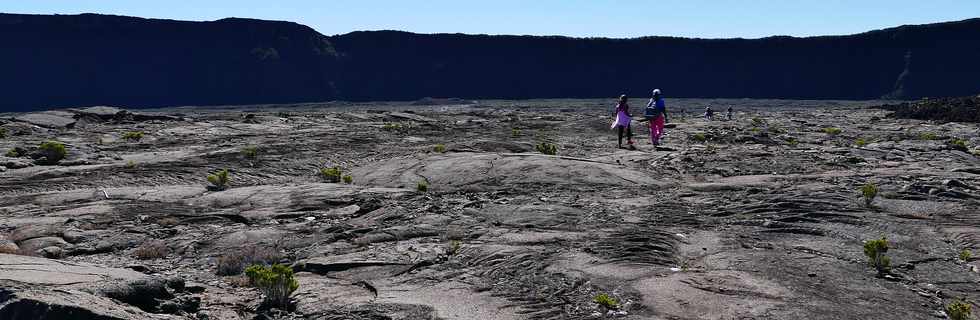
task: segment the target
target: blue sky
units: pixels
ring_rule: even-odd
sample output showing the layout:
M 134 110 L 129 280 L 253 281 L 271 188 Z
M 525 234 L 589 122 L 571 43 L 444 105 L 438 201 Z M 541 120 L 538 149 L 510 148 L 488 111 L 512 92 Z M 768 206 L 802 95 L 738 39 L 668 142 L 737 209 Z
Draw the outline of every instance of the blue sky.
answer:
M 905 24 L 918 24 L 980 17 L 980 0 L 935 0 L 931 1 L 879 0 L 714 0 L 679 0 L 655 1 L 621 0 L 592 1 L 580 0 L 507 0 L 485 1 L 445 0 L 388 1 L 374 0 L 306 0 L 284 1 L 256 0 L 168 0 L 7 0 L 0 8 L 1 13 L 71 14 L 87 12 L 185 20 L 214 20 L 226 17 L 242 17 L 293 21 L 308 25 L 327 35 L 346 33 L 351 31 L 391 29 L 425 33 L 450 32 L 492 34 L 513 34 L 620 37 L 632 37 L 652 35 L 715 38 L 743 37 L 755 38 L 773 35 L 809 36 L 849 34 Z

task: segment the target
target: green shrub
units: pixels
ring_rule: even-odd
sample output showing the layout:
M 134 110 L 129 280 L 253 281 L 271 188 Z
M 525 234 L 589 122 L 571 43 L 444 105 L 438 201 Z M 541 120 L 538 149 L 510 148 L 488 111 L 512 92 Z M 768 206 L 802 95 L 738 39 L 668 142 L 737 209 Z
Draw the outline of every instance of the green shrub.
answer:
M 446 152 L 446 146 L 443 144 L 438 144 L 434 146 L 433 150 L 437 153 L 442 153 Z
M 214 174 L 208 175 L 207 178 L 208 182 L 210 182 L 215 190 L 223 190 L 227 189 L 230 180 L 229 176 L 229 172 L 226 168 Z
M 242 155 L 247 159 L 253 160 L 257 158 L 258 156 L 259 151 L 257 147 L 253 146 L 246 146 L 248 147 L 244 147 L 241 151 Z
M 139 142 L 144 136 L 144 132 L 140 131 L 129 131 L 131 132 L 126 132 L 123 134 L 121 138 L 125 140 Z
M 934 134 L 936 133 L 928 132 L 923 132 L 919 134 L 919 139 L 922 140 L 935 140 L 939 139 L 938 135 Z
M 342 177 L 343 182 L 346 184 L 351 184 L 353 183 L 353 179 L 351 175 L 346 175 Z
M 972 257 L 972 253 L 971 251 L 967 249 L 963 249 L 960 253 L 959 255 L 959 259 L 963 261 L 969 261 Z
M 706 136 L 704 133 L 696 133 L 690 138 L 693 140 L 697 142 L 705 142 L 707 141 L 707 137 Z
M 417 191 L 420 192 L 427 192 L 429 187 L 427 182 L 423 181 L 419 181 L 417 184 Z
M 456 255 L 459 251 L 461 248 L 462 242 L 459 240 L 451 240 L 449 244 L 449 254 L 452 255 Z
M 8 130 L 5 128 L 0 127 L 0 139 L 6 138 L 8 134 Z
M 865 201 L 866 206 L 871 207 L 874 200 L 878 194 L 878 188 L 873 182 L 869 182 L 862 186 L 861 191 L 863 197 Z
M 972 318 L 972 305 L 968 302 L 961 299 L 957 299 L 945 306 L 945 310 L 947 314 L 951 320 L 968 320 Z
M 541 153 L 543 154 L 550 155 L 557 155 L 558 151 L 558 149 L 557 145 L 546 142 L 542 142 L 537 145 L 536 146 L 536 150 Z
M 880 239 L 869 240 L 864 243 L 864 253 L 869 259 L 869 265 L 875 268 L 879 275 L 888 272 L 890 265 L 890 258 L 885 255 L 889 247 L 886 239 L 883 237 Z
M 823 132 L 829 135 L 838 135 L 842 133 L 842 129 L 833 127 L 826 127 L 822 129 L 822 133 Z
M 298 281 L 295 279 L 292 268 L 279 264 L 274 264 L 270 266 L 254 265 L 249 267 L 244 271 L 251 285 L 259 289 L 265 295 L 265 301 L 268 306 L 276 307 L 284 310 L 288 309 L 290 296 L 299 286 Z
M 520 137 L 522 134 L 521 130 L 515 128 L 511 130 L 512 137 Z
M 133 169 L 137 168 L 138 165 L 136 161 L 132 160 L 128 160 L 126 164 L 126 167 L 129 169 Z
M 868 144 L 866 140 L 863 138 L 859 138 L 855 140 L 854 144 L 859 147 L 863 147 L 867 145 Z
M 26 154 L 26 150 L 19 148 L 15 147 L 8 150 L 5 154 L 6 157 L 16 158 L 25 156 Z
M 322 168 L 319 173 L 321 177 L 325 182 L 332 183 L 337 183 L 341 181 L 342 175 L 342 170 L 338 167 L 333 167 L 331 168 Z
M 786 139 L 787 144 L 790 146 L 796 146 L 800 143 L 799 142 L 796 138 L 792 137 L 790 137 Z
M 614 298 L 604 293 L 600 293 L 594 297 L 593 302 L 594 302 L 608 309 L 619 309 L 619 302 Z
M 757 117 L 753 117 L 751 120 L 751 123 L 753 127 L 757 127 L 765 124 L 766 122 L 765 120 Z
M 39 145 L 38 150 L 41 157 L 38 162 L 42 164 L 47 164 L 52 165 L 56 164 L 65 158 L 67 154 L 67 152 L 64 144 L 60 142 L 56 141 L 47 141 Z
M 968 146 L 967 141 L 961 139 L 957 139 L 955 138 L 948 141 L 947 144 L 950 148 L 957 150 L 963 151 L 965 152 L 969 150 Z
M 402 125 L 398 123 L 386 123 L 382 126 L 382 130 L 387 131 L 397 131 L 403 129 Z

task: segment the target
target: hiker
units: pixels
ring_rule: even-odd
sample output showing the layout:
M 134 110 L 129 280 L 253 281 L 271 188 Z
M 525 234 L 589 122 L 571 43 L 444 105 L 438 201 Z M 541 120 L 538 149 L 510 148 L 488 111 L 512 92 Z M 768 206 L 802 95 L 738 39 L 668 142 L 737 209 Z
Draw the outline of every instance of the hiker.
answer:
M 704 116 L 705 120 L 710 121 L 714 118 L 713 117 L 714 112 L 711 108 L 710 106 L 707 106 L 705 110 Z
M 628 98 L 625 94 L 620 96 L 619 101 L 615 109 L 615 113 L 614 115 L 615 119 L 611 127 L 612 128 L 618 128 L 618 144 L 619 148 L 623 148 L 622 142 L 624 135 L 624 129 L 625 131 L 628 145 L 633 146 L 631 124 L 632 115 L 629 110 L 629 106 L 627 102 Z
M 732 119 L 733 121 L 733 113 L 734 115 L 733 107 L 731 106 L 729 106 L 727 110 L 727 120 L 731 121 Z
M 667 121 L 667 113 L 664 100 L 659 89 L 655 89 L 653 91 L 653 95 L 645 109 L 644 116 L 649 123 L 651 144 L 655 146 L 660 144 L 661 137 L 662 139 L 664 126 Z

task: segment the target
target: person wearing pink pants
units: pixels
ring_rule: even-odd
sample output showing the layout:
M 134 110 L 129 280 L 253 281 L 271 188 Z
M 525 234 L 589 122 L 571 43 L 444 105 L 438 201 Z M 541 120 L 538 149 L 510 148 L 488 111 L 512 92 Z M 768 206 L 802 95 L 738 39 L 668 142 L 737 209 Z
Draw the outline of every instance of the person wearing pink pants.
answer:
M 664 133 L 664 127 L 667 120 L 667 113 L 664 100 L 659 89 L 655 89 L 653 92 L 653 96 L 645 109 L 644 116 L 649 121 L 651 145 L 660 145 L 660 140 Z

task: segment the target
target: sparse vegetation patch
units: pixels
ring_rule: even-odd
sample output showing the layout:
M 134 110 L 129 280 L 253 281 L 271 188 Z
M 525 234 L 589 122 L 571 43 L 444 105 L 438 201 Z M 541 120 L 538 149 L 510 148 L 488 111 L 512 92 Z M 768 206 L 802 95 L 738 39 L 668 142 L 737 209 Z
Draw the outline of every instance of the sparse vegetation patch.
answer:
M 152 240 L 143 243 L 138 247 L 134 250 L 133 254 L 136 259 L 143 260 L 147 260 L 164 258 L 170 253 L 170 249 L 163 241 L 157 240 Z
M 46 141 L 38 146 L 38 153 L 39 157 L 35 161 L 40 164 L 51 165 L 57 164 L 67 156 L 67 151 L 65 146 L 63 143 L 56 141 Z
M 972 318 L 972 304 L 962 299 L 956 299 L 945 306 L 945 310 L 947 314 L 951 320 L 968 320 Z
M 243 148 L 241 152 L 243 156 L 247 159 L 251 160 L 255 160 L 258 156 L 259 152 L 258 148 L 255 146 L 248 146 Z
M 234 250 L 224 254 L 217 259 L 217 267 L 216 274 L 224 276 L 228 276 L 241 274 L 246 266 L 261 264 L 265 265 L 279 262 L 282 258 L 282 254 L 274 247 L 260 246 L 248 246 L 238 250 Z
M 537 145 L 536 146 L 536 150 L 541 153 L 543 154 L 550 155 L 557 155 L 558 151 L 558 147 L 554 144 L 553 144 L 546 142 L 542 142 Z
M 593 302 L 594 302 L 603 307 L 614 310 L 619 308 L 619 302 L 614 298 L 604 293 L 600 293 L 594 297 Z
M 842 129 L 834 127 L 826 127 L 822 129 L 822 132 L 826 133 L 826 134 L 834 136 L 842 133 Z
M 342 170 L 338 167 L 333 167 L 329 168 L 324 168 L 320 169 L 319 174 L 322 179 L 326 182 L 331 183 L 337 183 L 341 181 L 342 177 Z
M 263 294 L 265 298 L 265 302 L 267 306 L 279 308 L 284 310 L 288 309 L 290 295 L 300 286 L 294 276 L 293 270 L 287 266 L 279 264 L 274 264 L 270 266 L 254 265 L 249 267 L 244 271 L 251 285 L 259 289 Z
M 124 133 L 121 138 L 128 141 L 138 142 L 141 141 L 145 134 L 141 131 L 130 131 Z
M 864 243 L 864 253 L 869 259 L 869 265 L 875 268 L 879 275 L 882 275 L 886 273 L 890 270 L 890 258 L 884 254 L 890 249 L 886 238 L 882 237 L 881 239 L 877 239 L 869 240 Z
M 869 182 L 862 186 L 861 190 L 862 196 L 864 200 L 867 207 L 871 207 L 874 201 L 878 194 L 878 188 L 875 183 Z
M 230 178 L 229 176 L 229 172 L 226 168 L 214 174 L 208 175 L 207 179 L 213 189 L 219 191 L 224 190 L 228 188 Z

